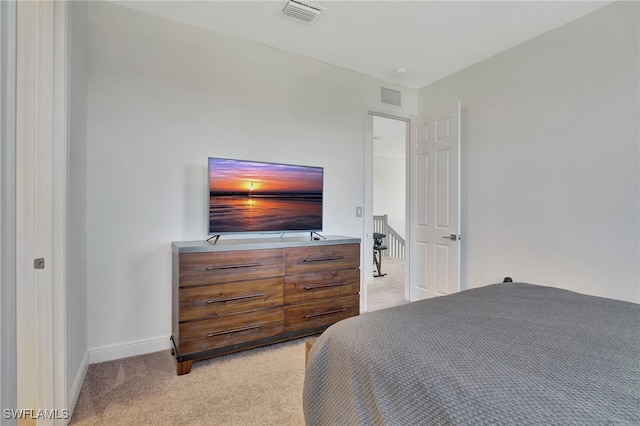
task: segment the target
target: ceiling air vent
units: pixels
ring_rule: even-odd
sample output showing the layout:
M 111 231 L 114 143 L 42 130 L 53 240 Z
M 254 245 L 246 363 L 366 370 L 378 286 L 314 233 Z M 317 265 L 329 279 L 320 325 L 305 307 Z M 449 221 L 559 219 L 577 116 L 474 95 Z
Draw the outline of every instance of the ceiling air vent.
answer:
M 311 23 L 318 17 L 322 10 L 317 6 L 302 2 L 294 0 L 289 0 L 285 6 L 282 11 L 282 14 L 288 17 L 307 23 Z

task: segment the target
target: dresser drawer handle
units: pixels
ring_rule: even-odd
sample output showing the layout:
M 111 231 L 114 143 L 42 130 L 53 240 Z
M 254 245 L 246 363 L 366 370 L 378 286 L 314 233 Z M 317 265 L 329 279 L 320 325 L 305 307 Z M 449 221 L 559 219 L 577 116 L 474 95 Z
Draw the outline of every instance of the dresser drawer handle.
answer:
M 348 309 L 346 308 L 340 308 L 342 309 L 337 309 L 335 310 L 318 313 L 310 314 L 304 316 L 305 320 L 307 318 L 311 318 L 326 315 L 328 315 L 345 311 Z
M 348 281 L 343 281 L 339 282 L 333 283 L 322 284 L 311 286 L 304 286 L 303 289 L 306 290 L 312 290 L 322 288 L 332 287 L 336 286 L 340 286 L 348 284 Z
M 224 298 L 207 300 L 206 304 L 221 303 L 222 303 L 230 301 L 240 300 L 254 298 L 263 296 L 266 294 L 263 292 L 259 293 L 254 293 Z
M 207 337 L 213 337 L 221 335 L 229 334 L 244 331 L 260 328 L 264 326 L 264 324 L 260 323 L 262 324 L 258 324 L 250 326 L 239 328 L 213 333 L 211 333 L 207 334 Z
M 233 265 L 223 266 L 214 267 L 212 266 L 208 267 L 205 269 L 209 271 L 218 270 L 231 269 L 246 268 L 259 266 L 263 265 L 259 263 L 254 263 L 252 264 Z
M 331 261 L 343 259 L 345 259 L 345 256 L 339 256 L 337 257 L 330 257 L 320 258 L 306 259 L 305 258 L 303 262 L 314 262 Z

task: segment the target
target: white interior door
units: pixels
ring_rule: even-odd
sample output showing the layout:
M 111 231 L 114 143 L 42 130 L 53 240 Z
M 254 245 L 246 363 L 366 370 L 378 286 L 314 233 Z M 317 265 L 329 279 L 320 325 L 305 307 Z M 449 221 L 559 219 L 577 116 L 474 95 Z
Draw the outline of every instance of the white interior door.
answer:
M 456 104 L 431 113 L 416 117 L 411 120 L 409 175 L 409 212 L 408 216 L 410 301 L 458 292 L 460 287 L 460 103 Z

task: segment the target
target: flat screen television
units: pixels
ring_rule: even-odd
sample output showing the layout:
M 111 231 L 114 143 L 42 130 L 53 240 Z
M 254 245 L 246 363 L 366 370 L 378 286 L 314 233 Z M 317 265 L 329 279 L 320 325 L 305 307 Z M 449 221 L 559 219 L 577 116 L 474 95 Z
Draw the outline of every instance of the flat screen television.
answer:
M 323 168 L 319 167 L 208 157 L 209 204 L 209 235 L 251 233 L 320 232 L 323 226 Z

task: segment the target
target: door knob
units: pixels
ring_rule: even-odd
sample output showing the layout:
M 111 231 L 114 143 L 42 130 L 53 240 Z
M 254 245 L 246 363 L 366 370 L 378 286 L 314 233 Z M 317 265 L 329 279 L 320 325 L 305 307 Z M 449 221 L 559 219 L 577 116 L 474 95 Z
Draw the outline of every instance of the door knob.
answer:
M 449 239 L 453 241 L 456 241 L 458 238 L 459 237 L 455 234 L 451 234 L 448 236 L 442 236 L 442 238 Z

